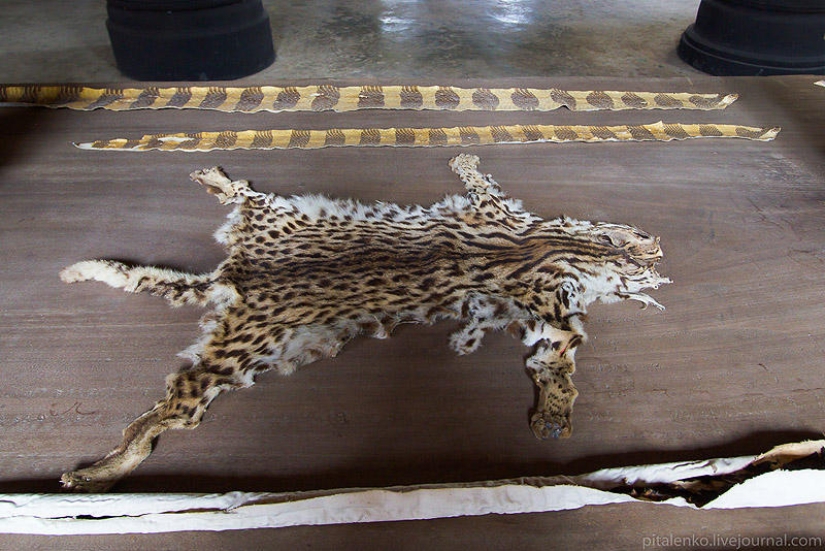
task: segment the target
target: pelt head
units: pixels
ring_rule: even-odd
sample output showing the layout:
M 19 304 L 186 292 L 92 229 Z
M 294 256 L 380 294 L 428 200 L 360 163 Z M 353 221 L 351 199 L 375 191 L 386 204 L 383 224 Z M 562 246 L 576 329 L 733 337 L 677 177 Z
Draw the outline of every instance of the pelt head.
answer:
M 663 257 L 659 237 L 651 235 L 635 227 L 608 223 L 595 223 L 587 232 L 587 239 L 604 247 L 603 251 L 599 255 L 602 259 L 594 277 L 590 277 L 588 282 L 595 299 L 604 302 L 613 302 L 617 300 L 632 299 L 664 309 L 661 305 L 651 297 L 641 291 L 645 289 L 656 289 L 663 284 L 671 283 L 670 279 L 659 275 L 655 267 Z

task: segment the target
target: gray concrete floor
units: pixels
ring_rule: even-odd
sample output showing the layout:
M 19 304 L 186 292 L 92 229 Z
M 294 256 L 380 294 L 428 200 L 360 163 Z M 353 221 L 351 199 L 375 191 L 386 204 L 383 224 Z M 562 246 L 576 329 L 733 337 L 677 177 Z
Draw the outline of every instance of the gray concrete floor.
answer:
M 683 30 L 694 21 L 700 0 L 425 0 L 311 0 L 305 1 L 263 0 L 271 21 L 277 60 L 270 68 L 243 80 L 257 83 L 286 79 L 360 78 L 364 79 L 493 78 L 516 76 L 609 76 L 654 77 L 688 76 L 701 74 L 679 60 L 674 51 Z M 0 12 L 0 32 L 4 35 L 0 52 L 0 83 L 42 82 L 113 82 L 125 80 L 116 68 L 105 27 L 106 13 L 104 0 L 37 0 L 4 0 Z

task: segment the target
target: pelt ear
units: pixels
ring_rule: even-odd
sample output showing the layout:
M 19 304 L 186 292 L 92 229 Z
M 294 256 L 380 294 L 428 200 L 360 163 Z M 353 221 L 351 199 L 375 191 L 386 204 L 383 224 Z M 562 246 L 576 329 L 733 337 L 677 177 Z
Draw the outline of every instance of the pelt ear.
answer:
M 603 243 L 611 245 L 618 248 L 623 248 L 627 245 L 635 240 L 629 228 L 624 228 L 617 226 L 605 226 L 598 229 L 599 238 Z

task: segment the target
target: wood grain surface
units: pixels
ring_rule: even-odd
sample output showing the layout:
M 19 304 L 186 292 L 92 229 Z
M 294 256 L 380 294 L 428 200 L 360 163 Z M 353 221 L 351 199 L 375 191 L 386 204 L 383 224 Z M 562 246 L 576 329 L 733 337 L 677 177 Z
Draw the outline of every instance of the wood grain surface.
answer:
M 517 86 L 739 93 L 741 99 L 725 111 L 673 114 L 680 123 L 712 122 L 783 127 L 778 139 L 769 143 L 732 140 L 662 143 L 548 144 L 493 146 L 460 150 L 481 155 L 482 167 L 531 212 L 637 225 L 661 237 L 665 258 L 660 271 L 675 282 L 654 293 L 667 311 L 641 310 L 631 304 L 594 305 L 586 327 L 591 339 L 579 349 L 573 438 L 565 441 L 538 442 L 527 427 L 533 387 L 523 368 L 524 347 L 506 335 L 490 335 L 479 352 L 459 359 L 445 345 L 452 326 L 401 327 L 390 340 L 356 340 L 335 360 L 318 362 L 287 378 L 267 373 L 254 388 L 219 397 L 197 430 L 165 433 L 152 456 L 117 490 L 139 492 L 259 490 L 276 491 L 478 480 L 526 475 L 576 474 L 604 467 L 760 453 L 779 443 L 821 435 L 825 421 L 825 91 L 809 77 L 702 79 L 574 79 L 457 82 L 456 86 Z M 99 257 L 207 271 L 223 258 L 211 235 L 229 211 L 187 179 L 192 170 L 220 164 L 231 177 L 251 180 L 258 190 L 287 194 L 322 193 L 338 197 L 426 204 L 463 189 L 446 164 L 459 149 L 332 149 L 312 151 L 240 151 L 201 153 L 80 151 L 70 144 L 106 136 L 221 129 L 516 124 L 621 124 L 654 122 L 649 113 L 451 113 L 407 112 L 297 113 L 249 115 L 208 112 L 85 112 L 9 107 L 0 110 L 0 492 L 57 492 L 59 473 L 96 459 L 118 441 L 123 427 L 163 395 L 165 375 L 183 365 L 175 355 L 198 336 L 198 308 L 170 309 L 161 298 L 126 294 L 97 283 L 65 285 L 58 278 L 59 269 L 78 260 Z M 531 549 L 549 544 L 638 550 L 651 534 L 821 535 L 822 504 L 781 510 L 697 512 L 639 506 L 614 506 L 553 514 L 221 534 L 71 538 L 61 543 L 63 549 L 174 547 L 185 542 L 228 548 L 302 544 L 341 549 L 371 544 L 402 549 L 422 546 Z M 45 537 L 0 538 L 0 549 L 45 546 Z

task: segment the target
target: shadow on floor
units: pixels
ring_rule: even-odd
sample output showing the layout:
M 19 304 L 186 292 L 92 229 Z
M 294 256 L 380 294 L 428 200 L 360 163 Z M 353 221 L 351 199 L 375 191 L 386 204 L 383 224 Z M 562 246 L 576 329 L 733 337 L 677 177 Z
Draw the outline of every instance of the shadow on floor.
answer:
M 445 483 L 458 483 L 515 478 L 529 476 L 577 475 L 608 468 L 649 464 L 696 461 L 720 457 L 735 457 L 761 454 L 778 445 L 820 438 L 821 434 L 808 431 L 759 431 L 727 443 L 699 449 L 658 451 L 648 450 L 611 455 L 607 454 L 585 458 L 569 464 L 538 463 L 527 465 L 491 465 L 474 468 L 483 476 L 471 478 L 461 475 L 461 466 L 449 466 L 429 460 L 424 464 L 419 460 L 394 463 L 381 470 L 370 469 L 369 474 L 358 468 L 284 478 L 261 476 L 239 477 L 225 477 L 206 474 L 177 474 L 129 477 L 115 488 L 114 493 L 220 493 L 234 491 L 261 492 L 286 492 L 344 488 Z M 58 480 L 53 479 L 0 481 L 0 493 L 57 493 L 61 491 Z

